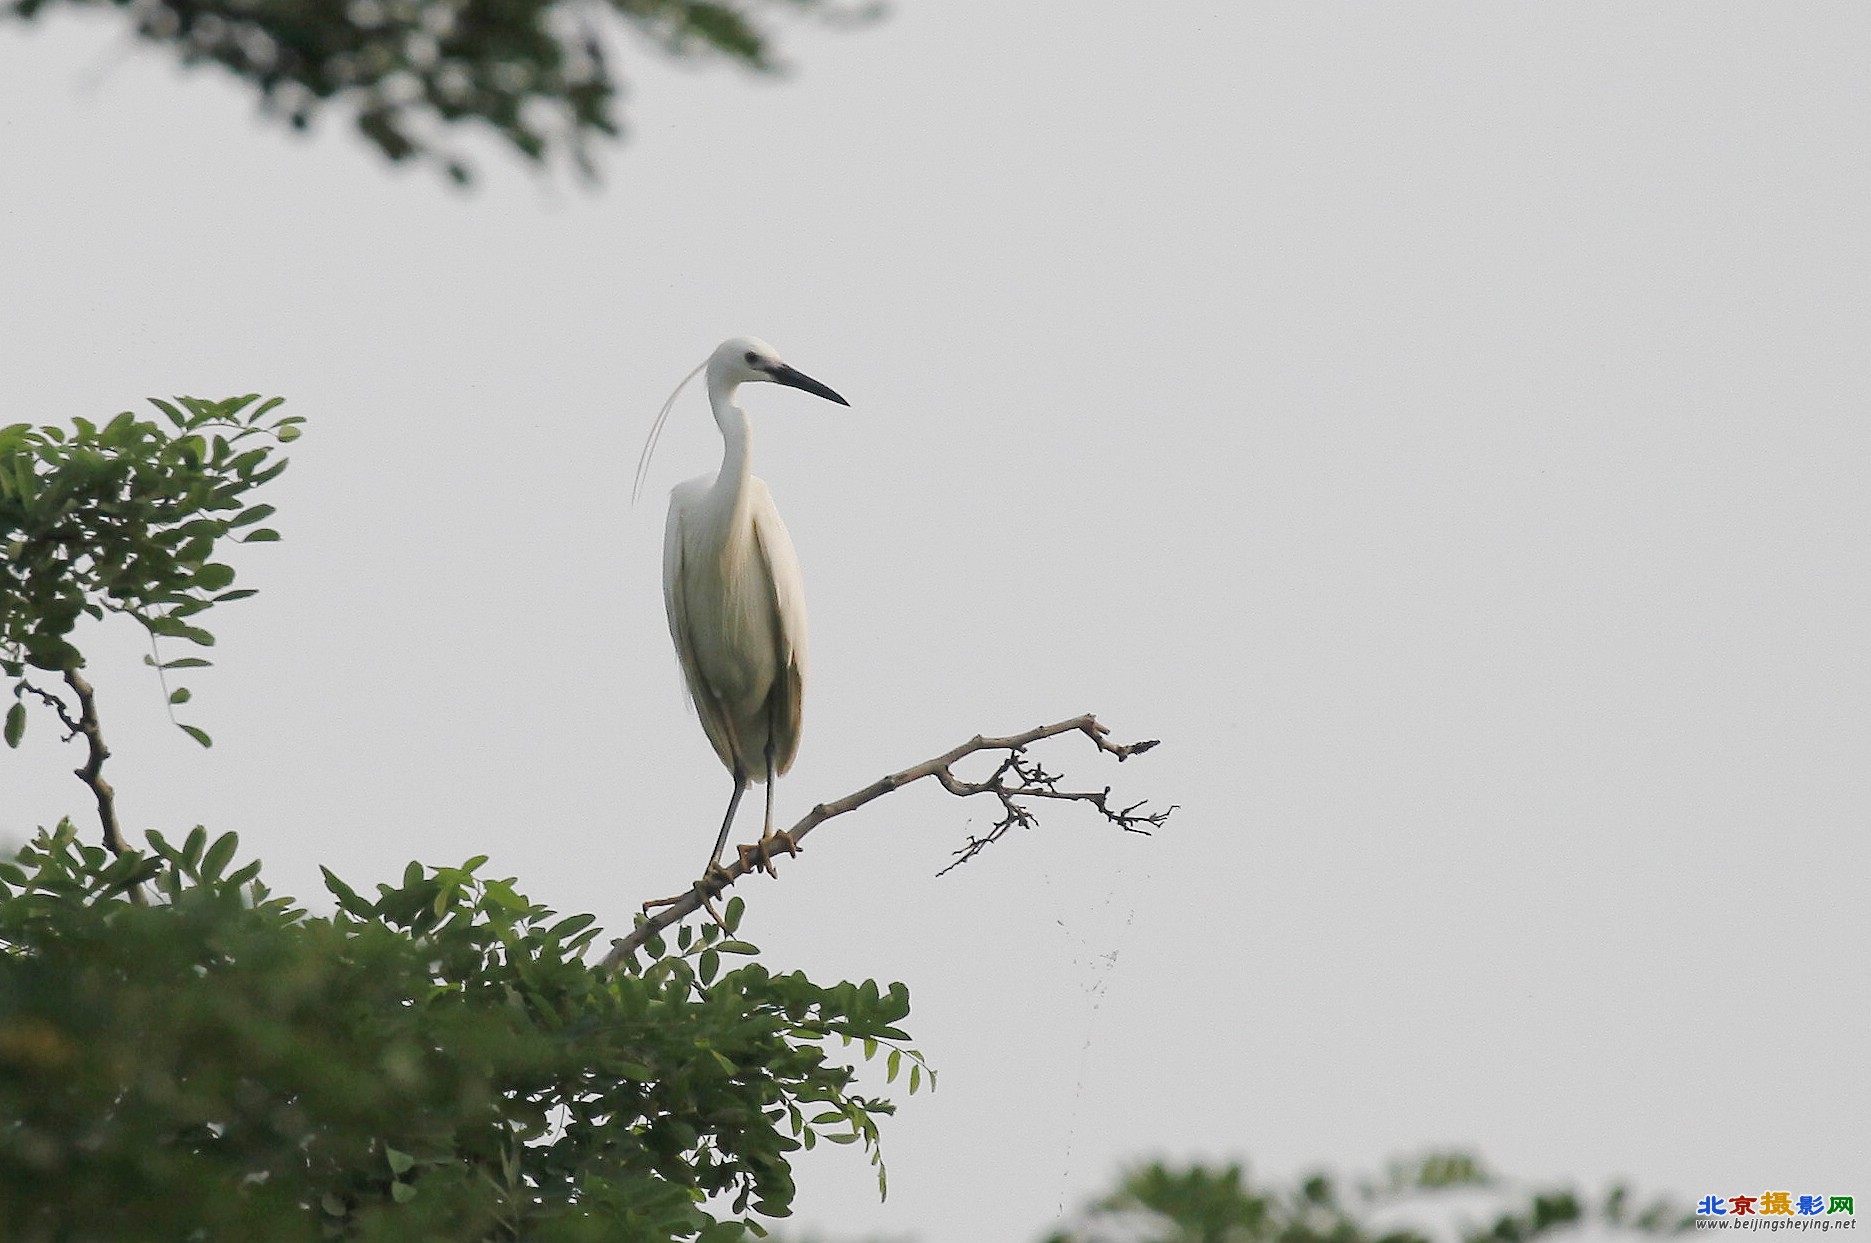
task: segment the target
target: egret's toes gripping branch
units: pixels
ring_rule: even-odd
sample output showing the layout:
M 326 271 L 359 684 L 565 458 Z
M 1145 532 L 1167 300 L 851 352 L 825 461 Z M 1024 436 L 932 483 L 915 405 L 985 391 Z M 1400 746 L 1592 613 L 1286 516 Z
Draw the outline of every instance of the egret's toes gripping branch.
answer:
M 777 871 L 773 864 L 773 859 L 776 854 L 799 855 L 803 850 L 789 832 L 779 830 L 764 836 L 758 843 L 740 845 L 736 847 L 741 873 L 748 873 L 757 869 L 777 878 Z

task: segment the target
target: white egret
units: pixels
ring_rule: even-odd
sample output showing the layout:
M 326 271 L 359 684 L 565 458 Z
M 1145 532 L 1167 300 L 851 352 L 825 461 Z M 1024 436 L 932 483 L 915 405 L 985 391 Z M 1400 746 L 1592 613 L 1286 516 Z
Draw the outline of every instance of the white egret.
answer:
M 715 876 L 739 803 L 752 780 L 766 785 L 766 817 L 760 847 L 742 850 L 766 863 L 775 838 L 787 852 L 797 846 L 772 828 L 774 781 L 789 770 L 798 748 L 807 664 L 807 620 L 802 577 L 794 546 L 765 483 L 750 472 L 750 420 L 733 399 L 742 383 L 781 383 L 848 406 L 838 393 L 784 363 L 770 345 L 752 337 L 724 341 L 703 365 L 686 377 L 660 412 L 640 458 L 633 498 L 640 490 L 655 443 L 683 386 L 704 370 L 709 400 L 725 444 L 719 472 L 685 481 L 673 488 L 665 533 L 663 583 L 669 626 L 688 691 L 709 741 L 734 780 L 732 793 L 705 876 Z

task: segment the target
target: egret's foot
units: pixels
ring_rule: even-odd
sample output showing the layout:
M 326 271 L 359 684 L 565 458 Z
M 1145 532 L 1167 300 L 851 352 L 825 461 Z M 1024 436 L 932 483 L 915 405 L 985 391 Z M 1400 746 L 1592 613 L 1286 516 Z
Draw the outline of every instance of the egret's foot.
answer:
M 694 889 L 705 901 L 719 896 L 734 880 L 733 874 L 717 862 L 711 862 L 704 874 L 694 885 Z
M 720 895 L 733 879 L 733 874 L 717 863 L 711 863 L 703 876 L 697 880 L 683 893 L 665 898 L 646 901 L 641 907 L 646 914 L 656 908 L 674 905 L 692 898 L 698 899 L 705 905 Z
M 776 875 L 770 859 L 764 853 L 760 845 L 741 844 L 735 847 L 739 857 L 740 865 L 744 872 L 751 873 L 757 869 L 764 871 L 771 876 Z
M 755 865 L 771 876 L 778 876 L 773 864 L 773 859 L 776 854 L 798 855 L 803 850 L 792 836 L 783 830 L 767 834 L 755 845 L 737 847 L 743 868 L 751 871 Z
M 730 931 L 722 917 L 712 903 L 734 879 L 733 875 L 718 863 L 712 860 L 703 876 L 694 883 L 692 891 L 699 899 L 700 905 L 712 921 L 726 932 Z

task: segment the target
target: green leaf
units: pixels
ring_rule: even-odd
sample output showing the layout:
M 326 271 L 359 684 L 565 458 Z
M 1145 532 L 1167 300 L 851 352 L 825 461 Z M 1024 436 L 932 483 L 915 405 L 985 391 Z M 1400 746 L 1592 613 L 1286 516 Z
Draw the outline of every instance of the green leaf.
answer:
M 485 898 L 496 906 L 506 911 L 523 914 L 531 909 L 529 902 L 513 890 L 509 882 L 503 881 L 488 881 L 484 887 Z
M 180 728 L 204 748 L 209 748 L 213 745 L 211 737 L 203 730 L 195 726 L 178 723 Z
M 230 520 L 228 524 L 230 528 L 244 527 L 263 520 L 269 517 L 276 512 L 276 507 L 269 504 L 261 503 L 248 508 L 243 511 L 236 517 Z
M 186 688 L 178 688 L 169 695 L 169 703 L 174 704 L 180 704 L 188 702 L 191 697 L 191 692 Z
M 337 897 L 340 908 L 358 918 L 366 920 L 374 919 L 377 913 L 376 906 L 360 895 L 328 868 L 320 867 L 327 889 Z
M 220 836 L 207 851 L 201 865 L 201 874 L 205 880 L 211 881 L 219 877 L 238 849 L 238 835 L 230 831 Z
M 563 919 L 547 930 L 547 935 L 554 940 L 566 940 L 596 922 L 595 916 L 588 914 L 578 914 Z
M 245 535 L 239 542 L 243 543 L 264 542 L 276 542 L 281 538 L 278 532 L 270 528 L 259 528 Z
M 235 578 L 235 570 L 226 564 L 209 562 L 194 573 L 194 585 L 197 589 L 210 592 L 216 592 L 228 587 Z
M 399 1176 L 408 1172 L 415 1165 L 415 1158 L 409 1154 L 392 1147 L 386 1146 L 386 1156 L 392 1173 Z
M 8 710 L 5 718 L 4 735 L 6 745 L 10 748 L 17 748 L 22 739 L 26 722 L 26 711 L 24 703 L 16 701 Z
M 400 1181 L 392 1183 L 391 1188 L 392 1197 L 397 1204 L 405 1204 L 415 1199 L 417 1195 L 417 1189 L 414 1185 Z

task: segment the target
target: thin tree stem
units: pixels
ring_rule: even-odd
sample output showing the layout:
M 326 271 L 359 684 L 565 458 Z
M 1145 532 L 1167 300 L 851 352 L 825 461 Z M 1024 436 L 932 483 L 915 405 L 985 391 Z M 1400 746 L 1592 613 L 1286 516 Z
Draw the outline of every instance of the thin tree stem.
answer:
M 114 800 L 115 790 L 102 775 L 103 763 L 112 755 L 103 738 L 97 714 L 94 688 L 76 668 L 67 668 L 63 678 L 79 700 L 80 712 L 75 723 L 68 715 L 62 703 L 58 703 L 58 714 L 75 737 L 82 737 L 88 746 L 85 765 L 72 771 L 92 790 L 96 800 L 104 845 L 119 858 L 130 849 L 122 837 Z M 140 884 L 132 884 L 129 891 L 132 899 L 140 905 L 146 901 Z

